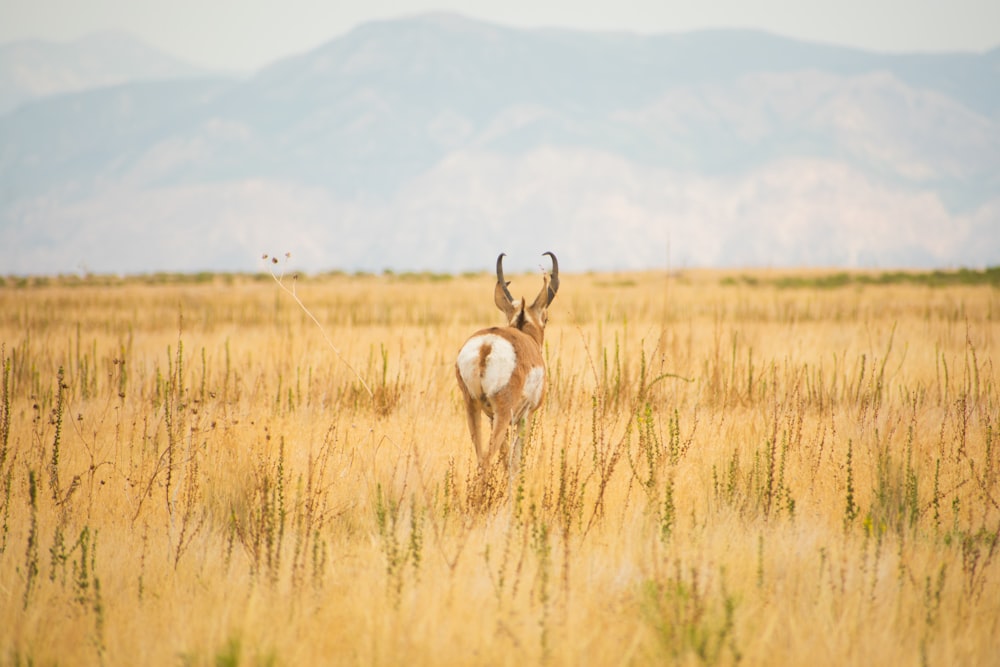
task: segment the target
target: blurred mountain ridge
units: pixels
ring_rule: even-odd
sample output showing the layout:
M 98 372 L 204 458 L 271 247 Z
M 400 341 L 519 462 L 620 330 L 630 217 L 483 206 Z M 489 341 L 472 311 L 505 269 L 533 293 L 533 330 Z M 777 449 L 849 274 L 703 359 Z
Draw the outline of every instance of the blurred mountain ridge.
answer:
M 501 249 L 530 267 L 546 249 L 580 270 L 674 266 L 797 265 L 913 267 L 1000 264 L 1000 52 L 885 55 L 737 29 L 654 35 L 507 28 L 446 13 L 368 23 L 313 50 L 274 63 L 247 77 L 165 67 L 117 84 L 110 73 L 83 91 L 36 95 L 0 116 L 0 273 L 53 273 L 79 271 L 248 270 L 262 253 L 291 253 L 304 269 L 461 271 L 486 267 Z M 0 73 L 12 68 L 8 47 L 0 46 Z M 8 79 L 0 76 L 0 100 L 10 98 Z

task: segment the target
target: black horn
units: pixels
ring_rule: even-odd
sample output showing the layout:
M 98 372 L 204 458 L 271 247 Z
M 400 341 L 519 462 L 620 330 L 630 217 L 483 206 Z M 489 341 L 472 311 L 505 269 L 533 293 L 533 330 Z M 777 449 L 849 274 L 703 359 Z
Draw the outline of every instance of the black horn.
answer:
M 506 253 L 500 253 L 497 259 L 496 270 L 498 285 L 501 289 L 508 302 L 513 303 L 514 299 L 508 289 L 507 285 L 509 284 L 504 277 L 502 265 L 502 260 Z
M 559 272 L 558 261 L 554 253 L 550 252 L 545 252 L 543 256 L 549 256 L 552 261 L 552 268 L 548 290 L 548 302 L 551 303 L 555 296 L 559 288 Z

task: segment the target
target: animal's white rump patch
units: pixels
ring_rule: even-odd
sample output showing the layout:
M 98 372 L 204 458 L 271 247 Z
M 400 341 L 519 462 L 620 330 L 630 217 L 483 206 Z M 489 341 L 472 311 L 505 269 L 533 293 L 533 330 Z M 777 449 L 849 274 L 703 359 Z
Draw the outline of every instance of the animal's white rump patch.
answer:
M 516 366 L 516 354 L 512 344 L 504 338 L 494 334 L 485 334 L 471 338 L 461 349 L 456 361 L 463 381 L 472 397 L 493 396 L 506 386 Z M 485 367 L 480 375 L 480 350 L 485 344 L 491 348 L 485 361 Z

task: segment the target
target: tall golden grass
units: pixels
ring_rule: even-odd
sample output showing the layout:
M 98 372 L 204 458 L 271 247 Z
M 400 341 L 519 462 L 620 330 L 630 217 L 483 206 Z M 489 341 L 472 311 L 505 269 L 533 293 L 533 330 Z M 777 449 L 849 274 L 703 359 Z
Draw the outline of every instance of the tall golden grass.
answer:
M 532 427 L 518 484 L 481 487 L 452 369 L 455 353 L 470 332 L 501 320 L 492 303 L 493 277 L 327 276 L 298 281 L 294 288 L 309 314 L 271 279 L 234 278 L 183 284 L 49 285 L 0 288 L 0 662 L 18 665 L 304 665 L 523 665 L 742 664 L 753 665 L 996 665 L 1000 659 L 1000 462 L 997 370 L 1000 292 L 991 286 L 838 283 L 804 280 L 782 289 L 767 272 L 740 279 L 717 272 L 571 275 L 567 267 L 545 337 L 549 394 Z M 514 293 L 537 291 L 538 275 L 514 276 Z

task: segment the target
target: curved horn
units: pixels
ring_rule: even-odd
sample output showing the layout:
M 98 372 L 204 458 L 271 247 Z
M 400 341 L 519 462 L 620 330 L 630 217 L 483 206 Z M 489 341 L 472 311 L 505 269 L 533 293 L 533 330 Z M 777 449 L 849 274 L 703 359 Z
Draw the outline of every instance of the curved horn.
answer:
M 502 265 L 502 260 L 506 253 L 500 253 L 497 259 L 496 267 L 497 283 L 498 288 L 500 288 L 509 303 L 513 303 L 514 299 L 509 291 L 507 287 L 508 283 L 504 277 Z
M 551 271 L 548 292 L 548 302 L 550 303 L 554 299 L 559 288 L 559 272 L 558 261 L 554 253 L 550 252 L 544 252 L 543 256 L 548 255 L 552 261 L 552 273 Z

